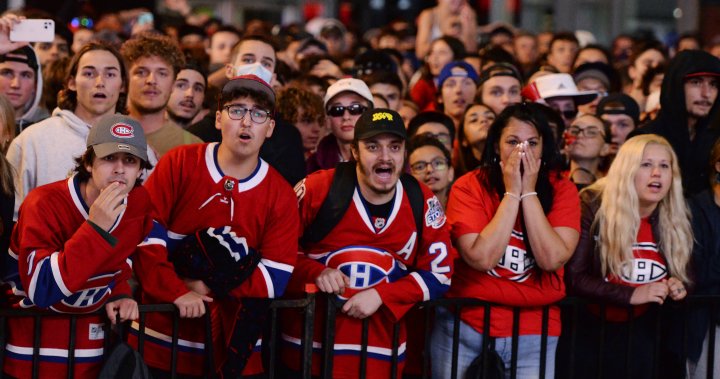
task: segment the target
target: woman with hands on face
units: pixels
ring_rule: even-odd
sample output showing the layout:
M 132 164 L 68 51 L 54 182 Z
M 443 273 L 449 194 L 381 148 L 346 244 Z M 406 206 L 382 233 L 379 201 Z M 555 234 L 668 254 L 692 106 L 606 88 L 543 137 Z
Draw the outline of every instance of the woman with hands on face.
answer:
M 579 244 L 567 267 L 566 282 L 569 293 L 589 298 L 594 302 L 580 310 L 574 351 L 575 361 L 574 376 L 594 375 L 598 369 L 598 355 L 602 354 L 604 378 L 627 374 L 628 366 L 634 378 L 653 377 L 655 347 L 657 343 L 656 320 L 659 308 L 648 306 L 653 303 L 662 304 L 671 299 L 677 301 L 685 298 L 690 280 L 688 270 L 693 238 L 688 209 L 683 196 L 680 172 L 675 154 L 665 138 L 649 134 L 631 138 L 622 145 L 606 176 L 581 192 L 582 230 Z M 628 329 L 632 329 L 632 354 L 619 360 L 616 353 L 628 349 Z M 603 350 L 599 350 L 600 326 L 602 317 L 606 318 Z M 605 304 L 605 311 L 598 305 Z
M 555 143 L 552 130 L 543 112 L 544 105 L 520 103 L 508 106 L 490 126 L 480 167 L 459 178 L 454 185 L 448 202 L 447 215 L 451 228 L 451 236 L 462 259 L 458 260 L 448 297 L 474 298 L 502 305 L 490 307 L 490 337 L 495 337 L 495 349 L 500 355 L 506 368 L 506 375 L 510 375 L 513 326 L 513 307 L 520 307 L 519 337 L 517 355 L 517 377 L 535 377 L 539 375 L 542 349 L 542 308 L 563 298 L 565 293 L 562 281 L 563 266 L 573 252 L 579 236 L 580 217 L 577 190 L 571 182 L 563 178 L 559 170 L 560 156 Z M 481 353 L 483 344 L 484 307 L 463 307 L 460 316 L 460 344 L 458 354 L 458 377 L 464 377 L 470 363 Z M 451 378 L 453 327 L 454 315 L 448 309 L 438 308 L 433 333 L 433 378 Z M 559 309 L 551 306 L 545 360 L 545 377 L 554 377 L 555 349 L 560 331 Z

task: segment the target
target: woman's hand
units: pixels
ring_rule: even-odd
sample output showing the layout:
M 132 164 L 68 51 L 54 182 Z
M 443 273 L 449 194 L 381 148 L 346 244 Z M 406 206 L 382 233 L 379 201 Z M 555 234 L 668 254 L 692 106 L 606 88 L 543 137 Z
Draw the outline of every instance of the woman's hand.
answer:
M 522 178 L 520 169 L 521 165 L 521 155 L 520 144 L 511 153 L 506 162 L 499 162 L 503 173 L 503 181 L 507 192 L 514 194 L 518 196 L 520 195 L 523 188 L 522 185 Z
M 522 180 L 522 194 L 526 194 L 531 192 L 535 192 L 535 189 L 539 171 L 541 166 L 541 162 L 540 158 L 535 157 L 533 150 L 528 147 L 528 143 L 527 141 L 519 145 L 521 151 L 520 155 L 523 167 Z
M 681 281 L 674 277 L 670 277 L 666 282 L 668 289 L 669 295 L 673 301 L 679 301 L 685 298 L 687 294 L 685 287 Z
M 630 304 L 635 305 L 639 305 L 654 302 L 662 305 L 669 292 L 668 284 L 664 281 L 646 284 L 636 287 L 630 299 Z

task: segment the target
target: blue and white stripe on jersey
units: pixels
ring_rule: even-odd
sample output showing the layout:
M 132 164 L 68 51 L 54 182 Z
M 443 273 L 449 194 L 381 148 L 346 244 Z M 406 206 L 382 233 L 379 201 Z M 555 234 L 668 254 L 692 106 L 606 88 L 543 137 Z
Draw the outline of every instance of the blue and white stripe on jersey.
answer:
M 262 274 L 266 284 L 268 294 L 268 298 L 277 298 L 283 295 L 294 267 L 291 265 L 274 261 L 269 259 L 261 259 L 257 267 Z

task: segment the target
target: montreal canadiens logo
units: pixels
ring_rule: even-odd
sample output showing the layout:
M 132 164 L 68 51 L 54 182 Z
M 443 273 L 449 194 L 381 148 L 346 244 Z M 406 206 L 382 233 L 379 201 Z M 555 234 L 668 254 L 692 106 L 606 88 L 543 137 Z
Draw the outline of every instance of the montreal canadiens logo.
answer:
M 134 135 L 134 130 L 133 126 L 121 123 L 116 123 L 118 124 L 113 125 L 111 129 L 111 134 L 116 137 L 121 138 L 132 138 Z
M 345 289 L 344 293 L 338 296 L 342 299 L 347 299 L 351 297 L 355 294 L 369 288 L 371 288 L 383 282 L 390 282 L 393 276 L 401 270 L 396 264 L 395 258 L 389 253 L 381 249 L 363 246 L 353 246 L 336 251 L 329 254 L 326 260 L 326 266 L 337 269 L 350 278 L 350 286 Z

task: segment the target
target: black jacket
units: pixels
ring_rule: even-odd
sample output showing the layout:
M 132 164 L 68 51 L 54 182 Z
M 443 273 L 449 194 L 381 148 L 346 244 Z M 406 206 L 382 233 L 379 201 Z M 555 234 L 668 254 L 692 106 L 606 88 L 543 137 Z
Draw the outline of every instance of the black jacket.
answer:
M 713 145 L 720 135 L 720 129 L 716 122 L 709 122 L 719 115 L 719 110 L 717 98 L 708 116 L 697 121 L 695 138 L 691 141 L 687 125 L 688 119 L 688 114 L 685 101 L 684 84 L 685 78 L 688 74 L 704 72 L 713 73 L 720 75 L 720 60 L 706 52 L 697 50 L 679 52 L 670 62 L 662 83 L 660 100 L 661 108 L 656 119 L 650 122 L 643 127 L 633 132 L 629 137 L 639 134 L 657 134 L 667 139 L 677 154 L 682 173 L 684 191 L 688 196 L 699 192 L 706 188 L 708 183 L 707 170 L 710 152 Z

